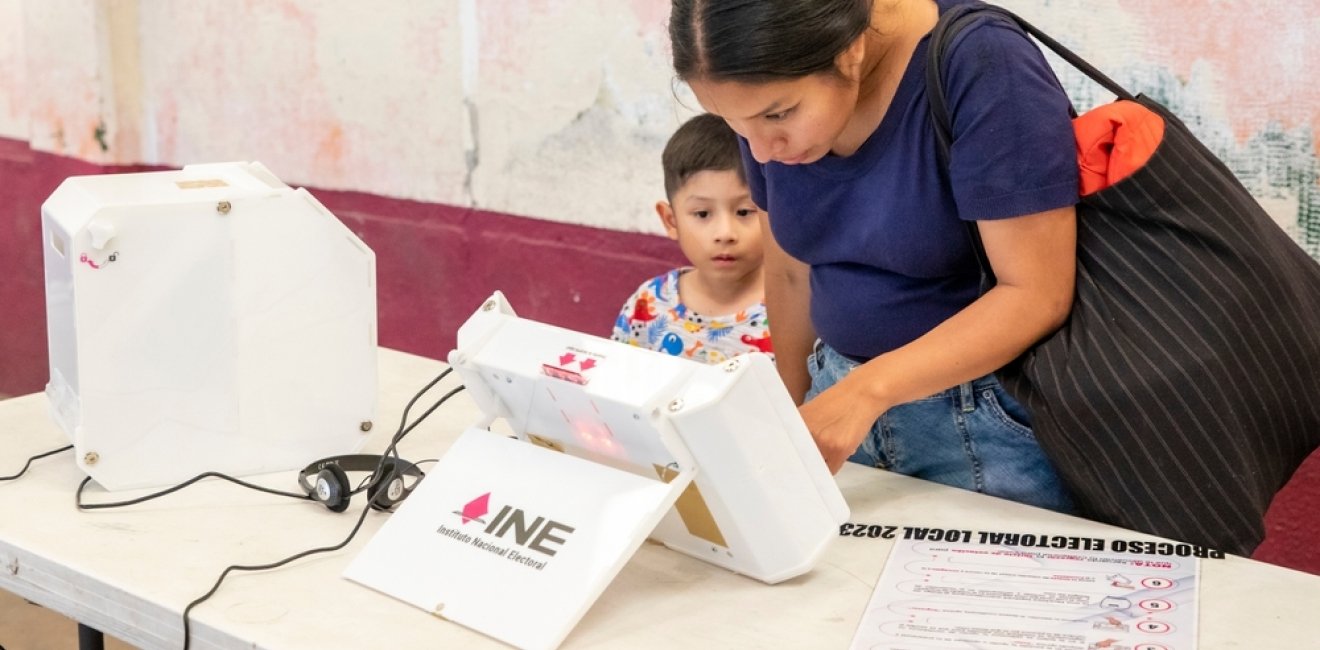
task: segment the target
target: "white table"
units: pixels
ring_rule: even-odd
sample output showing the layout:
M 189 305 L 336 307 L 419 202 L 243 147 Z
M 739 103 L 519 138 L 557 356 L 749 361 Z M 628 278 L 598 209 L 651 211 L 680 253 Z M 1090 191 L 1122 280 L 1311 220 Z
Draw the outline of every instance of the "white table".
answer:
M 351 528 L 365 500 L 359 495 L 347 513 L 335 514 L 320 505 L 262 494 L 220 481 L 207 481 L 161 499 L 123 509 L 81 512 L 74 507 L 74 490 L 83 477 L 68 452 L 39 461 L 22 479 L 0 484 L 0 587 L 144 649 L 181 647 L 183 606 L 206 591 L 226 565 L 266 563 L 305 549 L 337 543 Z M 567 639 L 564 647 L 688 648 L 693 647 L 846 648 L 851 639 L 893 542 L 882 539 L 845 537 L 835 541 L 821 565 L 807 575 L 776 586 L 766 586 L 652 544 L 645 544 Z M 413 649 L 503 647 L 500 643 L 338 577 L 387 515 L 371 513 L 357 539 L 340 552 L 308 558 L 269 572 L 232 574 L 215 596 L 192 612 L 193 648 L 267 648 L 271 650 L 361 648 Z M 1201 650 L 1320 648 L 1312 623 L 1320 610 L 1320 578 L 1238 557 L 1202 561 L 1199 634 Z M 837 476 L 857 523 L 1144 539 L 1128 531 L 850 464 Z M 15 472 L 29 456 L 68 442 L 47 418 L 45 396 L 37 394 L 0 402 L 0 475 Z M 444 367 L 436 361 L 381 349 L 381 403 L 373 450 L 382 448 L 408 398 Z M 400 452 L 411 460 L 437 457 L 476 416 L 476 407 L 461 393 L 406 439 Z M 296 471 L 258 478 L 263 485 L 297 492 Z M 92 485 L 87 500 L 128 497 L 142 492 L 107 494 Z M 414 415 L 442 393 L 435 390 L 414 407 Z

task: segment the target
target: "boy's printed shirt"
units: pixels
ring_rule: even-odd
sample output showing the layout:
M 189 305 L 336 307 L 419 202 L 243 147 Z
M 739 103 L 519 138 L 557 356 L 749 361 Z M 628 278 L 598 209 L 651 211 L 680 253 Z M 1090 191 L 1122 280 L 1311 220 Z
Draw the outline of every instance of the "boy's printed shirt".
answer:
M 736 314 L 712 317 L 694 312 L 681 302 L 678 289 L 680 275 L 691 268 L 680 268 L 658 276 L 643 284 L 626 302 L 614 325 L 612 338 L 618 341 L 706 363 L 720 363 L 731 357 L 750 352 L 764 352 L 773 356 L 764 302 Z

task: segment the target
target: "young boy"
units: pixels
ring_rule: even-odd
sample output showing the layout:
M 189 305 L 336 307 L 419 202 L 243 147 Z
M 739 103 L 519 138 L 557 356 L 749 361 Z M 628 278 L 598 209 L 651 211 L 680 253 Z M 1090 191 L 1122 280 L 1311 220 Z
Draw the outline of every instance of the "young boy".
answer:
M 764 302 L 760 211 L 752 200 L 745 180 L 736 135 L 721 118 L 705 113 L 685 122 L 669 140 L 662 155 L 667 201 L 659 201 L 655 207 L 669 237 L 677 242 L 691 266 L 675 269 L 645 282 L 626 302 L 615 323 L 612 339 L 706 363 L 717 363 L 749 351 L 772 352 Z

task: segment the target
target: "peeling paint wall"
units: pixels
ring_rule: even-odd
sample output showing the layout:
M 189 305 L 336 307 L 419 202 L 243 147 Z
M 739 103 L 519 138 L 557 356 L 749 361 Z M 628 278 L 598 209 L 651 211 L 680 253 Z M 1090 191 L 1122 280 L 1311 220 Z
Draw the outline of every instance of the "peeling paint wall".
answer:
M 651 207 L 663 194 L 659 154 L 670 133 L 698 106 L 684 89 L 676 89 L 670 65 L 666 26 L 668 0 L 644 0 L 626 4 L 617 0 L 581 0 L 574 2 L 519 1 L 477 3 L 478 67 L 475 99 L 480 160 L 473 181 L 474 198 L 479 207 L 622 230 L 660 231 Z
M 287 182 L 491 210 L 619 230 L 658 232 L 650 206 L 660 195 L 659 151 L 666 137 L 697 105 L 674 82 L 668 67 L 665 0 L 501 1 L 451 0 L 370 5 L 353 0 L 310 3 L 281 0 L 166 2 L 129 0 L 0 0 L 0 39 L 0 80 L 0 134 L 30 141 L 32 148 L 100 163 L 180 165 L 196 162 L 242 159 L 262 161 Z
M 87 0 L 53 0 L 38 2 L 25 0 L 20 2 L 22 10 L 22 34 L 25 83 L 19 87 L 0 90 L 12 97 L 17 96 L 26 106 L 28 122 L 26 136 L 33 148 L 97 162 L 108 160 L 103 145 L 106 132 L 107 74 L 102 57 L 104 37 L 108 35 L 104 18 L 106 6 Z
M 1264 3 L 1257 0 L 1181 0 L 1161 2 L 1146 0 L 1003 0 L 999 4 L 1019 12 L 1132 92 L 1145 94 L 1170 107 L 1211 150 L 1216 152 L 1280 225 L 1314 257 L 1320 258 L 1320 131 L 1320 1 L 1310 0 Z M 1113 98 L 1059 59 L 1052 60 L 1076 106 L 1084 110 Z
M 372 4 L 351 0 L 201 0 L 186 3 L 133 0 L 0 0 L 0 134 L 29 140 L 34 148 L 98 162 L 172 165 L 234 159 L 259 159 L 289 182 L 490 210 L 625 231 L 660 232 L 649 207 L 660 194 L 659 152 L 668 133 L 697 106 L 668 70 L 667 0 L 458 0 Z M 1315 0 L 1269 3 L 1247 0 L 1002 0 L 1131 88 L 1167 102 L 1235 170 L 1281 225 L 1314 255 L 1320 256 L 1320 193 L 1317 189 L 1320 106 L 1320 7 Z M 1110 99 L 1098 87 L 1056 61 L 1068 91 L 1082 109 Z
M 147 2 L 140 6 L 142 94 L 140 121 L 144 137 L 135 161 L 174 166 L 194 161 L 259 160 L 288 182 L 459 205 L 467 203 L 462 193 L 464 128 L 456 2 L 412 2 L 383 5 L 350 0 L 309 3 L 280 0 L 246 0 L 242 2 Z
M 0 137 L 26 140 L 28 132 L 28 111 L 22 90 L 27 86 L 24 47 L 24 27 L 20 0 L 0 0 Z

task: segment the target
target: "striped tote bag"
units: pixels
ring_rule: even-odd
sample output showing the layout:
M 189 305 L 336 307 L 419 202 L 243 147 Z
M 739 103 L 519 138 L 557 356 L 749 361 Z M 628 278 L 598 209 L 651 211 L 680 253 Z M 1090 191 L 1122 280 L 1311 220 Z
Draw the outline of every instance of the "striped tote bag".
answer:
M 951 124 L 941 82 L 942 64 L 957 32 L 979 16 L 1011 21 L 1125 102 L 1163 124 L 1163 136 L 1146 161 L 1117 183 L 1082 196 L 1078 207 L 1077 275 L 1073 310 L 1066 324 L 998 373 L 1006 388 L 1030 410 L 1035 434 L 1087 518 L 1247 556 L 1264 537 L 1263 515 L 1272 498 L 1320 441 L 1320 400 L 1310 393 L 1320 387 L 1320 266 L 1283 232 L 1225 166 L 1166 108 L 1145 96 L 1134 96 L 1039 30 L 1000 7 L 978 3 L 947 9 L 931 37 L 926 71 L 932 116 L 947 161 Z M 968 222 L 988 285 L 994 283 L 973 223 Z

